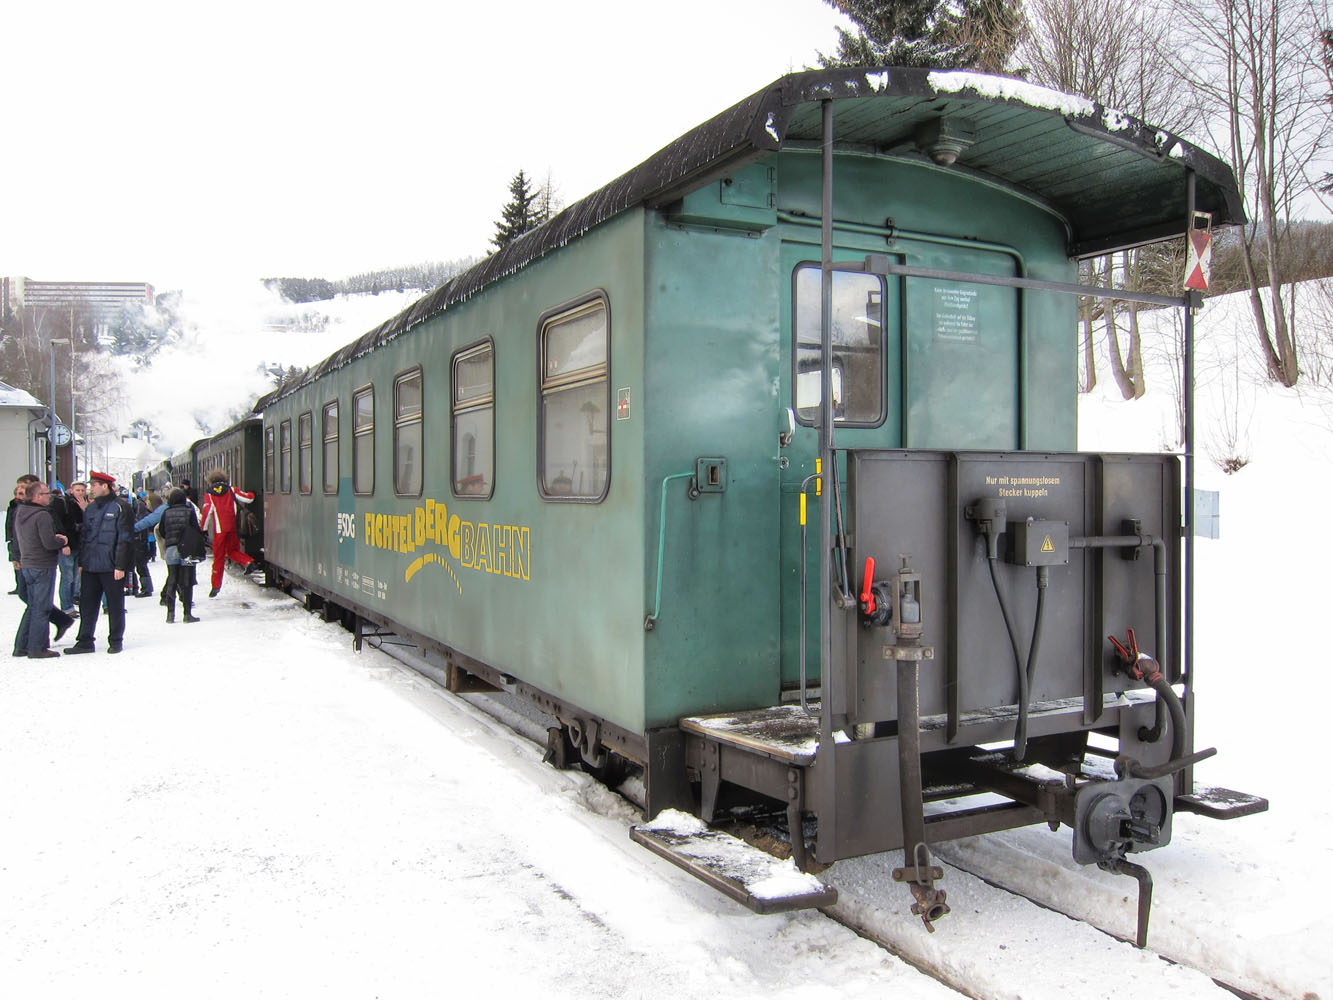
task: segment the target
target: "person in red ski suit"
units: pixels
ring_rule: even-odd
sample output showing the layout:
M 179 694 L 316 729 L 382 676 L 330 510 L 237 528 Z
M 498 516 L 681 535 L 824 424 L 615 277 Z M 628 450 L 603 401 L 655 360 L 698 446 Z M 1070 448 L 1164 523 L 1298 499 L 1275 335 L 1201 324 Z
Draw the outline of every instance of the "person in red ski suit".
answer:
M 255 495 L 231 486 L 222 470 L 214 469 L 206 476 L 207 486 L 200 515 L 200 523 L 204 530 L 213 532 L 213 559 L 210 597 L 216 597 L 221 588 L 226 561 L 229 558 L 244 568 L 244 572 L 248 574 L 256 567 L 255 560 L 241 549 L 237 532 L 237 503 L 248 504 L 253 501 Z

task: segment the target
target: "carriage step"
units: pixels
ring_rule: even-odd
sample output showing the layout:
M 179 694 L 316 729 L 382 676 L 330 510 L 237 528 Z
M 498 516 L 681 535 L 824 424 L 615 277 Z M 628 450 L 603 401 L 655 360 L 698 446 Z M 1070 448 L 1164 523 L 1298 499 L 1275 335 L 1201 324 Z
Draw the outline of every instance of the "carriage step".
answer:
M 668 809 L 649 823 L 630 828 L 630 838 L 757 913 L 763 914 L 832 905 L 837 899 L 837 891 L 798 869 L 791 860 L 778 859 L 728 834 L 712 829 L 692 815 Z
M 1207 817 L 1222 820 L 1233 819 L 1267 811 L 1269 804 L 1268 800 L 1257 796 L 1220 787 L 1196 786 L 1194 793 L 1176 796 L 1175 801 L 1177 811 L 1193 813 Z

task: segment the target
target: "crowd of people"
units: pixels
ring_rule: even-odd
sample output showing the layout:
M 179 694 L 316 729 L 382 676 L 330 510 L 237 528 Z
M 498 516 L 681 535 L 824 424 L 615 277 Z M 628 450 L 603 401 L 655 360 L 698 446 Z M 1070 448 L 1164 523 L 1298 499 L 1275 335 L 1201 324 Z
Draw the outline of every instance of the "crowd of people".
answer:
M 107 617 L 106 651 L 114 655 L 124 649 L 125 597 L 148 598 L 156 593 L 149 564 L 160 556 L 167 570 L 158 601 L 166 610 L 166 623 L 175 623 L 178 600 L 184 624 L 201 621 L 194 613 L 195 567 L 205 559 L 211 536 L 213 559 L 210 598 L 219 595 L 228 558 L 251 574 L 259 565 L 241 549 L 236 529 L 238 505 L 251 503 L 254 495 L 233 487 L 220 469 L 209 472 L 202 506 L 187 479 L 178 488 L 168 484 L 160 491 L 139 491 L 132 496 L 107 473 L 91 472 L 88 483 L 49 486 L 31 473 L 18 477 L 6 517 L 6 539 L 16 579 L 13 591 L 26 606 L 14 639 L 14 657 L 47 658 L 61 655 L 53 648 L 78 621 L 76 639 L 63 653 L 71 655 L 95 652 L 95 630 L 102 611 Z

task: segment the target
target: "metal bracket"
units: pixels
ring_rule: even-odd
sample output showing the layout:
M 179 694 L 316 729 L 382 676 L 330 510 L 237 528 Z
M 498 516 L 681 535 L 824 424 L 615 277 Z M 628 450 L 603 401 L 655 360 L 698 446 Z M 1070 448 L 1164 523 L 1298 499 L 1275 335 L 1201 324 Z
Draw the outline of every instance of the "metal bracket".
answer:
M 571 740 L 585 762 L 592 767 L 597 768 L 604 766 L 607 760 L 607 751 L 600 744 L 600 723 L 577 718 L 570 721 L 568 728 Z
M 934 659 L 935 649 L 930 646 L 909 646 L 886 644 L 882 648 L 882 656 L 883 660 L 924 661 Z

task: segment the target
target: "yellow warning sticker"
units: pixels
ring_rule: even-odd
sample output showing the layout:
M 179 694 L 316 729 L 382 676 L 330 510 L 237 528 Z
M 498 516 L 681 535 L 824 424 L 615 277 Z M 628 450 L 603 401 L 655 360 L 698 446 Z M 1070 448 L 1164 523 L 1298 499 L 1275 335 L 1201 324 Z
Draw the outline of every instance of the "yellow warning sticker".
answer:
M 1041 552 L 1048 553 L 1055 551 L 1051 536 L 1047 535 L 1044 539 L 1041 548 Z

